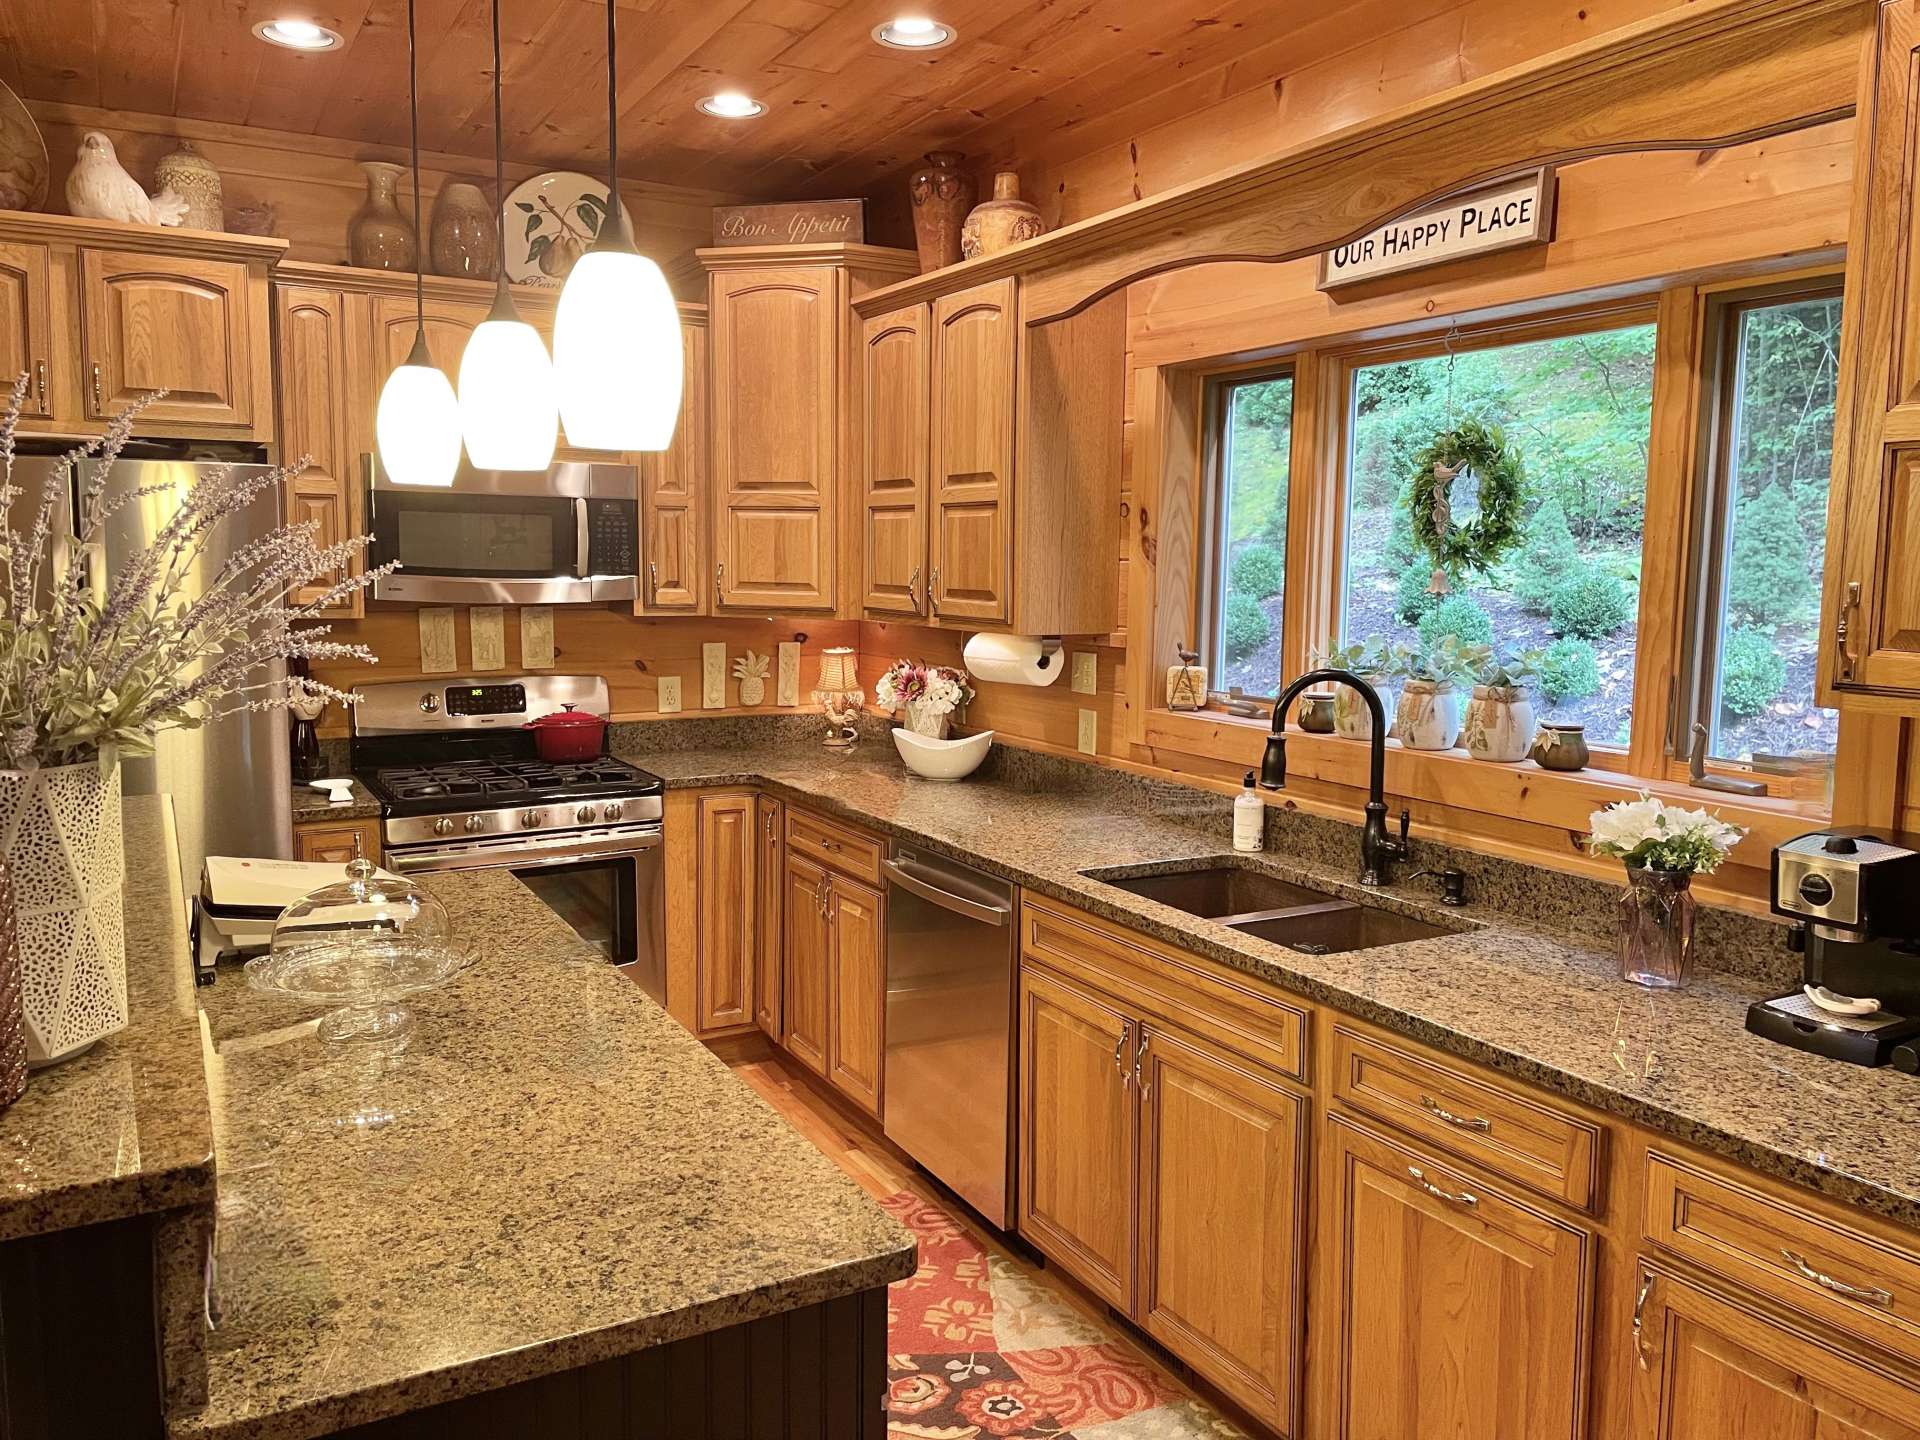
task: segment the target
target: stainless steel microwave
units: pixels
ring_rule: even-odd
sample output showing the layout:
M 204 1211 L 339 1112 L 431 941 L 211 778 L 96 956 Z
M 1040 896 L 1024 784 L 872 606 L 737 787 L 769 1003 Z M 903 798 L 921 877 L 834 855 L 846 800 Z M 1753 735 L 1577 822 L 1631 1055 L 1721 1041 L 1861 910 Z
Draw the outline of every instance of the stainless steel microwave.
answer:
M 637 596 L 640 542 L 639 475 L 634 465 L 558 462 L 544 473 L 479 471 L 463 463 L 451 489 L 396 485 L 381 470 L 376 456 L 364 456 L 368 524 L 373 537 L 369 565 L 397 562 L 401 568 L 373 582 L 375 599 L 440 603 L 546 604 L 630 600 Z

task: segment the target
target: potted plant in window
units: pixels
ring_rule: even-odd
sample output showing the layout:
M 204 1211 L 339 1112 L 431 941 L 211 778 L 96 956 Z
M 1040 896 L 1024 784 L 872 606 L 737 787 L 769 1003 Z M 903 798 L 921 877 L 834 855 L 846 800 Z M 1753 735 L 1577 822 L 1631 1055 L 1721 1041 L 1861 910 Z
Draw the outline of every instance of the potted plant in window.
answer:
M 1488 657 L 1488 647 L 1463 645 L 1455 636 L 1448 635 L 1431 644 L 1395 645 L 1390 652 L 1390 670 L 1403 680 L 1390 734 L 1410 750 L 1441 751 L 1455 747 L 1461 729 L 1461 704 L 1458 689 Z
M 1367 681 L 1379 694 L 1383 710 L 1391 714 L 1394 704 L 1388 650 L 1377 636 L 1342 646 L 1331 641 L 1323 648 L 1309 652 L 1309 667 L 1330 667 L 1348 671 Z M 1345 685 L 1335 685 L 1332 694 L 1333 731 L 1341 737 L 1365 741 L 1371 739 L 1372 729 L 1370 712 L 1356 691 Z
M 1462 742 L 1472 758 L 1497 763 L 1517 763 L 1525 759 L 1534 735 L 1535 711 L 1526 684 L 1538 676 L 1544 651 L 1536 649 L 1517 652 L 1489 651 L 1473 672 L 1474 685 L 1463 716 Z

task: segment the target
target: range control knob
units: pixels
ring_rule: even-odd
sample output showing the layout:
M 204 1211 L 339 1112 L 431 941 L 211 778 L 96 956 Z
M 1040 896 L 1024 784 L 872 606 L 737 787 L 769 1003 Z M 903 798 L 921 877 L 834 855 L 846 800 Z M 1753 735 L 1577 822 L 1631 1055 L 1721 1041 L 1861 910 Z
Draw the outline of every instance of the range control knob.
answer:
M 472 814 L 467 817 L 464 823 L 464 828 L 467 833 L 478 833 L 485 829 L 485 818 L 479 814 Z
M 523 827 L 532 828 L 539 826 L 542 819 L 541 811 L 534 809 L 528 809 L 520 813 L 519 820 Z
M 596 809 L 591 805 L 582 805 L 575 812 L 576 822 L 583 824 L 591 823 L 596 817 Z
M 1826 876 L 1817 872 L 1812 872 L 1803 877 L 1798 887 L 1800 897 L 1809 904 L 1819 907 L 1824 907 L 1833 899 L 1834 891 L 1831 883 Z
M 454 823 L 451 817 L 441 817 L 434 822 L 433 828 L 434 834 L 443 836 L 451 834 L 454 829 Z
M 423 713 L 430 714 L 436 713 L 441 708 L 438 693 L 430 691 L 422 694 L 419 702 L 419 708 Z
M 610 822 L 617 821 L 622 818 L 623 808 L 619 802 L 606 804 L 602 813 L 604 819 Z

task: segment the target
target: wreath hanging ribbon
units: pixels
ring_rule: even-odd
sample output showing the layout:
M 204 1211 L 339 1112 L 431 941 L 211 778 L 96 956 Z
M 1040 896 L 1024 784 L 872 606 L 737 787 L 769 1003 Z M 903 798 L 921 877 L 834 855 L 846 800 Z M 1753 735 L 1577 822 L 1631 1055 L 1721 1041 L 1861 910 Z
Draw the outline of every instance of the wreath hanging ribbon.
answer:
M 1466 573 L 1486 574 L 1522 542 L 1521 511 L 1526 491 L 1525 469 L 1519 451 L 1509 448 L 1500 429 L 1470 418 L 1437 435 L 1416 457 L 1408 498 L 1413 541 L 1433 559 L 1435 567 L 1429 589 L 1434 595 L 1447 593 L 1449 578 Z M 1478 483 L 1479 514 L 1458 524 L 1454 522 L 1449 491 L 1462 470 L 1470 471 Z

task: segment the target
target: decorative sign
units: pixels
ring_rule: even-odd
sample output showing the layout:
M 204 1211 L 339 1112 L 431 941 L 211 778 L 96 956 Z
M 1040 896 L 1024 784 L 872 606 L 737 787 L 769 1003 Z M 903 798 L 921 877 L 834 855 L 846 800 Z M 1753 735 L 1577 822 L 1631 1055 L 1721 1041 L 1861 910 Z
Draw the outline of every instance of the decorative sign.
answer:
M 715 207 L 713 213 L 713 244 L 720 247 L 829 242 L 863 243 L 864 239 L 864 199 L 835 200 Z
M 1557 192 L 1553 170 L 1544 168 L 1434 204 L 1378 227 L 1352 241 L 1322 253 L 1318 288 L 1325 290 L 1435 264 L 1551 241 Z

